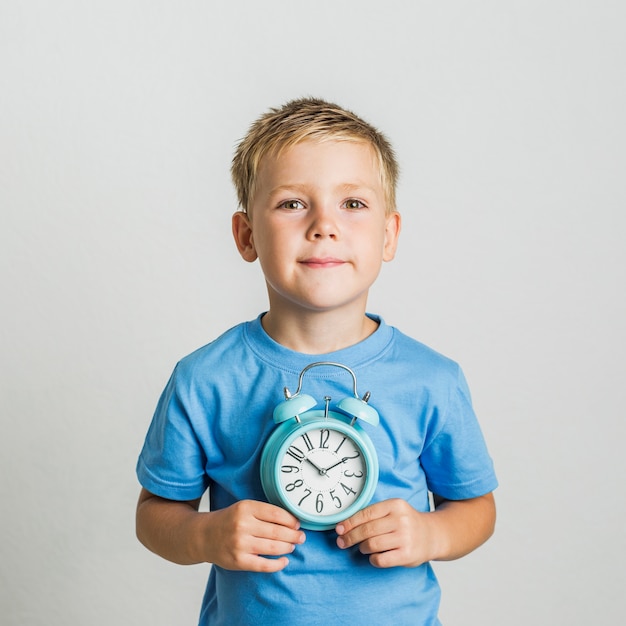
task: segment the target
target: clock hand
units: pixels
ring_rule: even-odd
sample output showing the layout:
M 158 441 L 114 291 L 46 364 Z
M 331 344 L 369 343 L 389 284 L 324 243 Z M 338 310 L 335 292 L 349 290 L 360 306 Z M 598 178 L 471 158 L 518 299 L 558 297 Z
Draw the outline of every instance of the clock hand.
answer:
M 326 473 L 330 470 L 339 465 L 348 461 L 349 459 L 349 457 L 343 457 L 341 460 L 327 468 L 323 471 Z
M 318 471 L 320 475 L 327 475 L 327 470 L 319 467 L 309 458 L 307 457 L 304 459 L 309 463 Z

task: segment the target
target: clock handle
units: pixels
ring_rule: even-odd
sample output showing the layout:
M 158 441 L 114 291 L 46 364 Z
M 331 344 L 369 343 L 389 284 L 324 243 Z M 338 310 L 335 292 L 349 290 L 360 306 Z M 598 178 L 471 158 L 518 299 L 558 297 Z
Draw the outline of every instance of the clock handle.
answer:
M 297 390 L 292 396 L 286 387 L 284 391 L 287 400 L 277 406 L 274 412 L 274 420 L 278 423 L 294 417 L 299 421 L 298 416 L 303 412 L 315 406 L 316 402 L 311 396 L 301 395 L 304 374 L 311 368 L 321 366 L 334 366 L 345 370 L 351 375 L 353 382 L 353 397 L 346 397 L 338 403 L 337 407 L 347 414 L 353 417 L 353 424 L 357 419 L 361 419 L 370 424 L 376 426 L 379 422 L 379 414 L 374 408 L 367 404 L 370 396 L 369 390 L 361 399 L 358 394 L 356 376 L 352 369 L 340 363 L 328 361 L 313 362 L 300 371 Z M 295 403 L 301 399 L 302 403 Z

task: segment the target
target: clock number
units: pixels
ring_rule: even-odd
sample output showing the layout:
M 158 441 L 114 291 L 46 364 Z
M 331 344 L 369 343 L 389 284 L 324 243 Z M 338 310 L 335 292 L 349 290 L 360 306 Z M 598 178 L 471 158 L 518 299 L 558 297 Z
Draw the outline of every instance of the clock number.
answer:
M 347 486 L 342 482 L 340 484 L 341 486 L 344 490 L 347 496 L 348 495 L 357 495 L 357 492 L 351 488 Z
M 319 448 L 322 449 L 327 449 L 328 447 L 328 443 L 330 435 L 330 431 L 327 429 L 321 429 L 320 432 L 320 443 Z
M 364 472 L 360 471 L 355 472 L 345 471 L 344 476 L 348 478 L 353 477 L 354 477 L 358 479 L 363 477 L 363 473 Z
M 316 499 L 316 510 L 317 514 L 322 513 L 324 506 L 323 498 L 323 494 L 322 493 L 318 493 L 318 495 Z
M 334 489 L 333 491 L 332 489 L 329 493 L 331 497 L 334 502 L 337 509 L 341 509 L 342 507 L 342 503 L 339 497 L 335 495 Z
M 299 501 L 298 506 L 302 506 L 302 502 L 308 497 L 312 494 L 311 490 L 307 488 L 306 490 L 305 488 L 305 494 L 303 498 Z
M 287 453 L 288 454 L 293 458 L 300 463 L 304 460 L 305 456 L 304 452 L 303 452 L 297 447 L 293 445 L 291 445 L 288 450 Z
M 281 467 L 281 471 L 284 473 L 288 473 L 299 472 L 300 468 L 296 466 L 290 465 L 284 465 L 282 466 Z
M 338 453 L 339 449 L 341 448 L 345 441 L 346 441 L 347 437 L 344 436 L 343 438 L 335 450 L 335 453 Z
M 308 450 L 310 451 L 313 449 L 313 445 L 309 437 L 308 433 L 303 433 L 302 438 Z
M 300 487 L 304 484 L 303 480 L 299 479 L 298 479 L 292 483 L 288 483 L 285 487 L 286 491 L 290 492 Z

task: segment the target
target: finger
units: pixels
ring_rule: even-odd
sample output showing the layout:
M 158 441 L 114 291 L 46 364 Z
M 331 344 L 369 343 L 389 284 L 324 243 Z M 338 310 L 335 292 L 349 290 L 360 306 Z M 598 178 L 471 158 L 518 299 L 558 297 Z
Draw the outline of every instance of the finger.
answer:
M 285 555 L 278 558 L 272 558 L 256 555 L 250 555 L 249 558 L 244 561 L 242 559 L 242 570 L 263 573 L 274 573 L 282 570 L 289 565 L 289 560 Z
M 372 528 L 372 534 L 358 543 L 359 549 L 363 554 L 370 555 L 394 550 L 399 548 L 399 538 L 396 532 L 387 527 L 381 527 L 380 529 Z
M 292 543 L 290 542 L 278 541 L 265 538 L 255 538 L 250 539 L 250 553 L 257 555 L 275 557 L 288 555 L 294 551 L 297 544 Z
M 402 566 L 406 565 L 406 559 L 402 550 L 389 550 L 391 551 L 380 552 L 370 555 L 369 561 L 374 567 L 383 569 L 388 568 Z
M 259 522 L 252 532 L 252 536 L 262 541 L 268 541 L 279 545 L 278 551 L 269 552 L 266 554 L 283 554 L 292 551 L 296 546 L 305 542 L 306 538 L 304 531 L 285 526 L 271 522 Z M 283 548 L 288 545 L 288 549 L 279 550 Z
M 296 546 L 305 542 L 306 538 L 305 532 L 270 522 L 259 522 L 256 527 L 252 530 L 251 535 L 259 541 L 274 543 L 280 546 L 278 549 L 289 546 L 281 552 L 272 552 L 272 554 L 283 554 L 287 552 L 291 552 Z M 257 553 L 262 553 L 262 551 L 257 551 Z
M 406 567 L 415 567 L 428 560 L 426 552 L 418 545 L 414 545 L 408 540 L 395 533 L 386 537 L 380 544 L 381 550 L 372 543 L 369 562 L 376 567 L 385 568 L 401 566 Z M 361 545 L 358 549 L 362 549 Z
M 384 507 L 372 507 L 371 512 L 365 509 L 354 516 L 345 522 L 338 525 L 336 530 L 338 535 L 337 543 L 339 547 L 344 548 L 350 547 L 359 544 L 376 536 L 392 532 L 394 530 L 392 518 Z
M 225 546 L 221 563 L 226 569 L 257 571 L 277 571 L 284 568 L 288 563 L 288 555 L 292 553 L 296 547 L 294 543 L 273 540 L 252 535 L 245 537 L 239 537 L 235 545 L 229 547 Z
M 337 545 L 342 548 L 346 548 L 358 545 L 363 553 L 367 554 L 386 549 L 390 549 L 392 542 L 390 538 L 394 530 L 392 522 L 388 516 L 379 520 L 375 520 L 365 523 L 342 535 L 338 536 Z
M 297 530 L 300 528 L 300 523 L 297 518 L 287 511 L 275 505 L 267 503 L 259 503 L 260 506 L 256 512 L 257 519 L 274 524 Z
M 350 532 L 354 529 L 370 522 L 373 520 L 383 517 L 387 515 L 387 507 L 385 502 L 381 502 L 367 507 L 359 511 L 349 518 L 339 523 L 336 527 L 336 531 L 340 536 Z

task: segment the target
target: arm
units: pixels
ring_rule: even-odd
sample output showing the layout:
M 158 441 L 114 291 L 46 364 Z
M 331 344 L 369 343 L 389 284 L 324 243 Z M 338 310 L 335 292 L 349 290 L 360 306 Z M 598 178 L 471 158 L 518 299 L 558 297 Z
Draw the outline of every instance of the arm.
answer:
M 285 554 L 291 553 L 299 543 L 303 543 L 305 537 L 296 519 L 284 510 L 266 503 L 249 500 L 238 502 L 228 508 L 209 512 L 198 512 L 199 499 L 191 501 L 174 501 L 161 498 L 142 488 L 137 506 L 136 517 L 136 530 L 138 539 L 150 550 L 166 559 L 179 564 L 213 563 L 227 569 L 272 572 L 281 570 L 289 563 Z M 281 556 L 274 559 L 268 556 Z
M 399 566 L 414 567 L 431 560 L 453 560 L 468 554 L 486 541 L 494 531 L 496 512 L 492 493 L 477 498 L 456 501 L 444 500 L 435 496 L 436 509 L 432 512 L 424 513 L 416 511 L 405 501 L 398 499 L 384 501 L 367 507 L 337 526 L 339 548 L 345 548 L 356 545 L 365 554 L 369 554 L 371 563 L 378 567 L 388 567 Z

